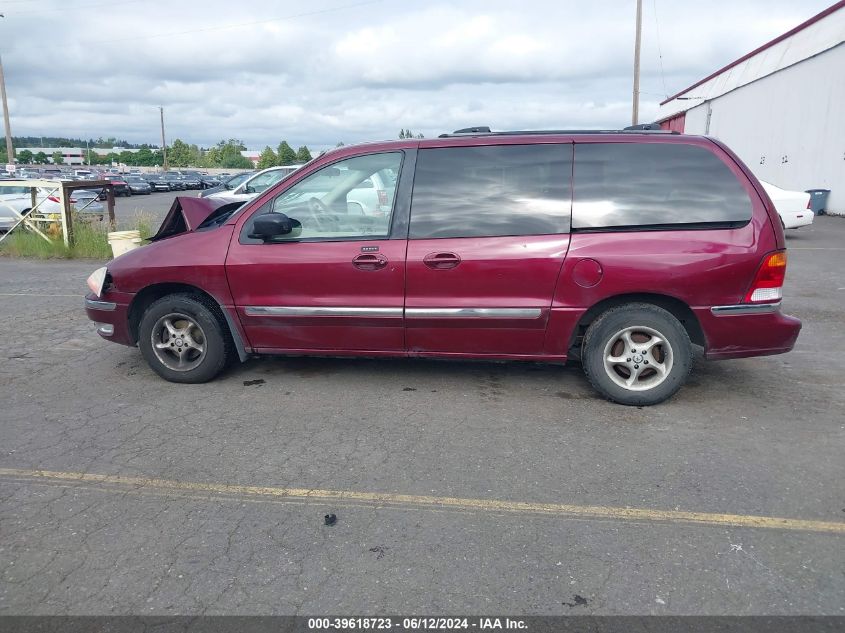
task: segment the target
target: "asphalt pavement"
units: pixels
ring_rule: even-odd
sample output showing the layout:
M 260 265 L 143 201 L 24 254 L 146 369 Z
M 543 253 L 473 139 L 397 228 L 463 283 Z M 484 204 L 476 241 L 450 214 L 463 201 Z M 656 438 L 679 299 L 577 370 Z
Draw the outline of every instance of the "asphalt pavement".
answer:
M 805 322 L 795 350 L 788 355 L 696 364 L 687 385 L 670 402 L 650 408 L 623 407 L 601 400 L 592 391 L 577 366 L 402 360 L 261 358 L 239 365 L 209 385 L 166 384 L 145 365 L 138 351 L 99 339 L 81 307 L 85 277 L 99 262 L 0 261 L 0 614 L 696 614 L 845 614 L 845 414 L 845 218 L 820 217 L 813 226 L 788 234 L 789 262 L 783 309 Z M 138 206 L 164 214 L 173 196 L 156 194 L 119 201 L 119 217 Z M 327 527 L 323 516 L 332 512 L 338 521 Z
M 155 192 L 148 195 L 133 195 L 129 197 L 116 197 L 115 202 L 115 218 L 119 228 L 123 229 L 136 226 L 138 217 L 142 218 L 155 229 L 161 222 L 169 210 L 176 196 L 196 197 L 199 191 L 193 190 L 176 192 Z

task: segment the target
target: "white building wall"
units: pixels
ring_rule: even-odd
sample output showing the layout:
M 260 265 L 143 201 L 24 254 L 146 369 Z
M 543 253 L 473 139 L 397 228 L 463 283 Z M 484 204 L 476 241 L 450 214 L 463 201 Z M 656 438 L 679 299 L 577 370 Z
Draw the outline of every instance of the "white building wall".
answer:
M 678 95 L 682 99 L 674 98 L 660 105 L 659 118 L 663 119 L 674 113 L 685 110 L 708 99 L 712 99 L 755 81 L 762 77 L 775 73 L 839 45 L 845 40 L 845 10 L 839 9 L 788 37 L 770 46 L 721 73 Z M 841 79 L 845 70 L 840 67 L 838 75 L 833 75 L 830 79 Z
M 783 188 L 798 190 L 814 188 L 831 189 L 828 211 L 845 214 L 845 43 L 829 50 L 698 105 L 687 111 L 684 130 L 687 134 L 708 134 L 725 142 L 752 170 L 759 178 Z M 708 132 L 707 125 L 708 106 L 711 112 Z

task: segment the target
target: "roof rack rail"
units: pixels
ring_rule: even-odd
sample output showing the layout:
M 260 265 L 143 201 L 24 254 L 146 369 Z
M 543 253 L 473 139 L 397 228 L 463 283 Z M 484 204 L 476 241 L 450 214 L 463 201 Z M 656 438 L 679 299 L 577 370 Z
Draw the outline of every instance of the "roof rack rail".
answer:
M 494 132 L 487 126 L 478 126 L 459 129 L 451 133 L 440 134 L 438 138 L 448 138 L 466 136 L 506 136 L 529 135 L 548 135 L 552 134 L 565 135 L 598 134 L 642 133 L 659 134 L 679 134 L 679 132 L 662 129 L 658 123 L 649 123 L 629 126 L 622 129 L 594 129 L 528 130 L 500 131 Z
M 454 131 L 453 134 L 466 134 L 487 133 L 491 133 L 491 129 L 487 126 L 478 126 L 474 127 L 471 127 L 459 129 Z
M 662 130 L 661 126 L 657 123 L 646 123 L 642 124 L 636 124 L 623 128 L 624 131 L 653 131 Z

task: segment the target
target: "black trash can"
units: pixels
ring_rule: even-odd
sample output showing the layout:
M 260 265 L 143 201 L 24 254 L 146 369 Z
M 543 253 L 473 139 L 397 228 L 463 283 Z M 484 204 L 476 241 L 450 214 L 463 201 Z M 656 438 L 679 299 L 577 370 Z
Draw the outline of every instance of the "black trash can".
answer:
M 810 202 L 811 209 L 815 215 L 821 215 L 825 214 L 827 201 L 830 191 L 829 189 L 811 189 L 805 191 L 811 195 Z

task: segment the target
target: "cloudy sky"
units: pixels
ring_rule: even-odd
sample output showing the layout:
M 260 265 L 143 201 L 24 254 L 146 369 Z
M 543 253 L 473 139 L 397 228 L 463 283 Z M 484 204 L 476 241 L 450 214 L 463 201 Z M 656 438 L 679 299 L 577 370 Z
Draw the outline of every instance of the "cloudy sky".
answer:
M 489 125 L 495 129 L 614 127 L 630 123 L 635 0 L 372 0 L 237 0 L 0 0 L 0 48 L 5 68 L 13 135 L 113 136 L 139 142 L 158 142 L 158 105 L 165 107 L 168 136 L 207 146 L 223 138 L 241 138 L 252 149 L 284 140 L 315 147 L 395 137 L 401 127 L 430 136 L 469 125 Z M 653 119 L 658 102 L 829 6 L 833 0 L 644 0 L 640 120 Z

